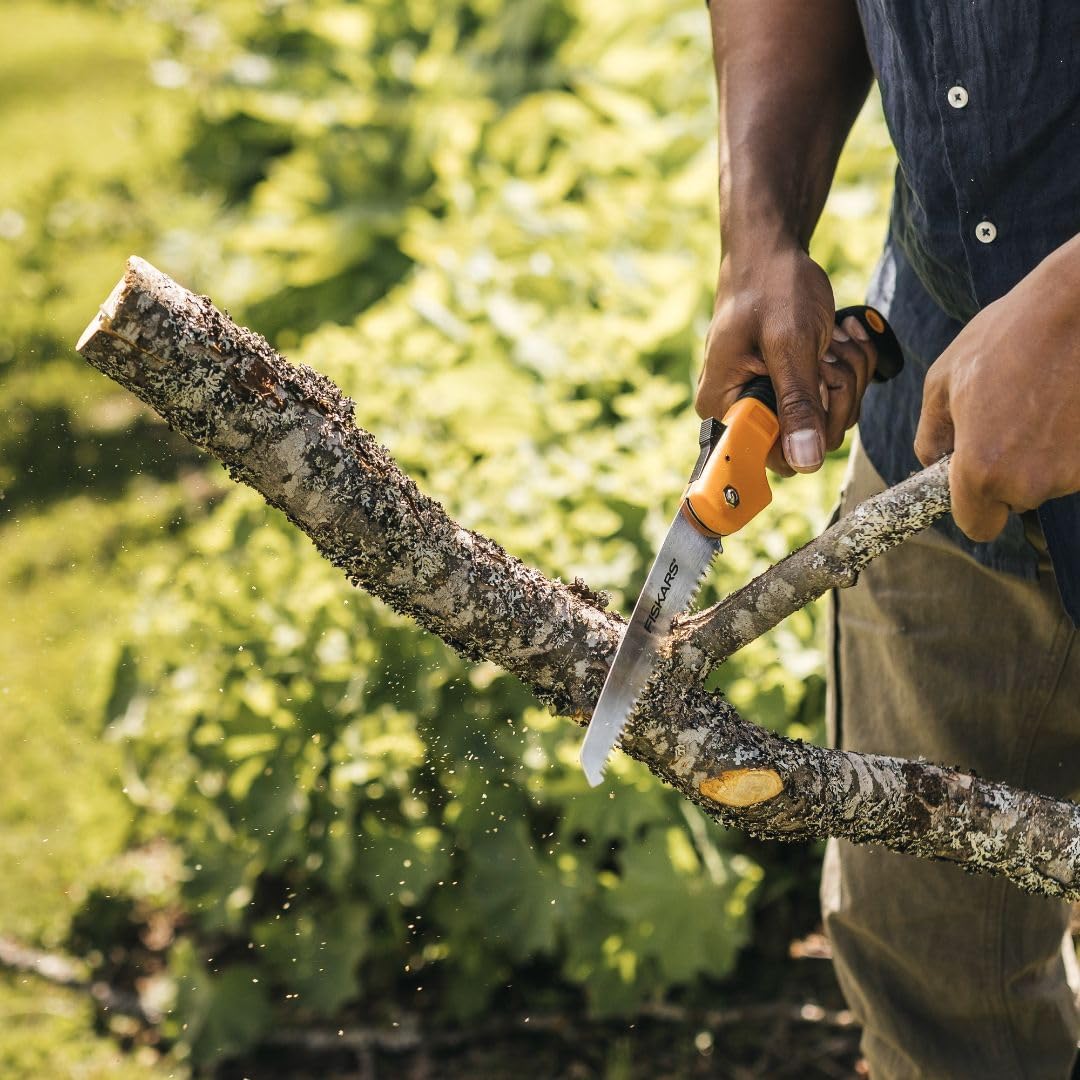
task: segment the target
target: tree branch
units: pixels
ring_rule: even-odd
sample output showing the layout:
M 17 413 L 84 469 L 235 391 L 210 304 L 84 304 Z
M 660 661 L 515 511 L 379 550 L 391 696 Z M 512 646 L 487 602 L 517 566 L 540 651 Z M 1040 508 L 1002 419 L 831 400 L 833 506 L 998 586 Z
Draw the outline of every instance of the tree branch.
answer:
M 77 991 L 88 993 L 103 1011 L 133 1017 L 144 1023 L 155 1023 L 162 1017 L 155 1011 L 146 1009 L 137 994 L 114 986 L 104 981 L 91 979 L 89 965 L 66 955 L 46 952 L 21 943 L 9 937 L 0 937 L 0 970 L 33 974 L 53 984 Z
M 683 620 L 673 634 L 675 644 L 700 650 L 712 665 L 718 663 L 830 589 L 854 585 L 863 566 L 929 525 L 949 511 L 948 457 L 864 501 L 822 534 L 713 607 Z
M 84 358 L 149 403 L 177 430 L 225 463 L 231 476 L 253 487 L 309 536 L 321 553 L 358 584 L 440 636 L 469 659 L 487 658 L 508 670 L 554 709 L 583 723 L 598 695 L 625 623 L 582 590 L 555 582 L 509 555 L 494 542 L 460 526 L 398 469 L 387 451 L 352 421 L 352 404 L 329 380 L 307 367 L 291 365 L 254 332 L 235 325 L 205 297 L 196 297 L 140 259 L 131 259 L 127 271 L 77 345 Z M 763 837 L 787 839 L 838 836 L 1007 876 L 1023 889 L 1080 899 L 1080 807 L 927 763 L 821 748 L 776 735 L 745 721 L 720 696 L 703 691 L 686 654 L 725 656 L 835 581 L 850 583 L 858 567 L 944 510 L 946 465 L 939 465 L 859 508 L 845 527 L 837 527 L 680 631 L 680 646 L 662 663 L 624 736 L 622 747 L 716 819 Z

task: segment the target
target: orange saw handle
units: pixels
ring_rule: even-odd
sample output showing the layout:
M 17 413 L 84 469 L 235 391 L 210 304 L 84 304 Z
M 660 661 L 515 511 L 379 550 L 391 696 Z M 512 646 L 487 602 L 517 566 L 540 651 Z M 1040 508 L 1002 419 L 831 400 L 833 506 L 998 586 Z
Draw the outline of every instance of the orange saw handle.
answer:
M 771 502 L 772 495 L 767 479 L 765 462 L 779 435 L 775 391 L 768 376 L 758 376 L 746 384 L 721 421 L 707 419 L 702 424 L 699 437 L 700 453 L 683 498 L 682 512 L 698 531 L 715 538 L 733 534 L 744 526 Z M 868 332 L 877 350 L 875 381 L 886 381 L 899 373 L 903 366 L 903 355 L 896 337 L 883 316 L 871 307 L 861 305 L 842 309 L 836 313 L 836 323 L 854 315 Z

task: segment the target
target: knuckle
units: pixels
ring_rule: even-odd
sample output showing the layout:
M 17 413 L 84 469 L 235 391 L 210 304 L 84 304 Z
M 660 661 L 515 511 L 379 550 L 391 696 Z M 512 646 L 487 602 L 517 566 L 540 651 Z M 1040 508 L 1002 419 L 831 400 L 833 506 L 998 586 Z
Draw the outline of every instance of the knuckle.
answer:
M 777 400 L 779 411 L 790 423 L 806 426 L 815 426 L 819 421 L 822 410 L 820 400 L 816 393 L 801 385 L 788 383 L 778 391 Z
M 974 519 L 966 522 L 958 520 L 957 524 L 969 539 L 977 543 L 984 543 L 993 540 L 997 533 L 991 526 L 978 519 Z
M 965 467 L 964 472 L 969 489 L 980 498 L 1003 497 L 1010 483 L 1011 468 L 1005 456 L 992 447 L 983 445 L 968 450 L 965 456 Z
M 701 419 L 706 419 L 715 414 L 714 395 L 699 388 L 694 398 L 694 407 L 697 414 Z
M 695 410 L 702 419 L 714 415 L 713 411 L 716 406 L 720 396 L 706 368 L 695 392 L 694 403 Z
M 925 423 L 920 423 L 914 441 L 914 450 L 918 458 L 923 465 L 929 465 L 941 456 L 941 448 L 938 440 L 935 436 L 932 428 Z
M 738 357 L 754 350 L 757 335 L 752 319 L 726 307 L 716 313 L 711 321 L 706 335 L 705 354 L 709 363 L 732 364 Z
M 710 325 L 710 332 L 750 334 L 757 323 L 757 306 L 752 295 L 741 292 L 733 295 L 729 294 L 718 298 Z
M 858 355 L 857 363 L 865 378 L 869 380 L 876 369 L 877 361 L 877 349 L 871 341 L 866 343 L 860 343 L 857 351 Z
M 830 388 L 840 393 L 854 396 L 857 389 L 857 377 L 852 367 L 846 359 L 842 359 L 837 363 L 831 366 L 828 372 L 830 383 Z
M 1045 471 L 1033 462 L 1019 462 L 1014 465 L 1005 481 L 1007 485 L 1003 492 L 1003 501 L 1016 510 L 1026 510 L 1039 506 L 1052 495 Z
M 968 496 L 982 502 L 990 500 L 1006 501 L 1014 472 L 1007 458 L 994 447 L 979 445 L 964 448 L 962 452 L 957 454 L 954 470 L 960 484 Z
M 946 383 L 944 374 L 938 364 L 930 365 L 930 367 L 925 377 L 923 388 L 923 398 L 924 408 L 935 402 L 942 396 Z

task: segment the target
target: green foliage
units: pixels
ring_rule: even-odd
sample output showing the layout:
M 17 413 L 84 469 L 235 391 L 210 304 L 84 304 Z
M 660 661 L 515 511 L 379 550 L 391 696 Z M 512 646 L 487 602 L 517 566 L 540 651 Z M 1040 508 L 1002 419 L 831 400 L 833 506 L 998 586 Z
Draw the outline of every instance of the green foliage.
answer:
M 131 904 L 112 898 L 142 893 L 116 859 L 128 836 L 130 808 L 118 782 L 119 748 L 100 739 L 100 718 L 106 702 L 108 669 L 115 661 L 115 638 L 128 630 L 130 613 L 130 577 L 117 569 L 127 546 L 152 562 L 184 509 L 173 492 L 156 491 L 142 485 L 126 499 L 107 504 L 80 495 L 54 505 L 49 513 L 6 522 L 0 532 L 4 613 L 0 629 L 0 854 L 6 872 L 0 878 L 0 933 L 56 949 L 71 939 L 81 955 L 85 944 L 105 955 L 122 949 L 141 928 L 121 918 Z M 84 992 L 58 988 L 25 976 L 0 979 L 0 1077 L 86 1077 L 90 1080 L 122 1080 L 183 1075 L 174 1068 L 157 1067 L 159 1054 L 148 1044 L 126 1054 L 97 1019 L 94 1004 Z M 108 865 L 109 899 L 97 905 L 92 884 Z M 79 916 L 92 918 L 93 941 L 80 931 Z M 122 1018 L 113 1017 L 109 1026 L 128 1037 Z
M 286 344 L 326 320 L 345 321 L 407 272 L 412 261 L 398 241 L 403 216 L 415 205 L 442 206 L 448 197 L 435 182 L 440 173 L 468 185 L 480 131 L 500 107 L 558 79 L 552 63 L 556 48 L 575 21 L 569 5 L 561 0 L 449 0 L 379 0 L 361 5 L 332 1 L 255 5 L 246 0 L 167 6 L 175 42 L 174 80 L 198 84 L 202 97 L 184 159 L 191 173 L 219 190 L 229 206 L 240 210 L 230 228 L 200 239 L 199 264 L 226 268 L 223 299 L 243 306 L 252 320 L 268 335 L 286 334 Z
M 127 255 L 147 248 L 163 236 L 204 225 L 207 208 L 199 197 L 180 198 L 176 190 L 175 157 L 182 147 L 191 105 L 147 81 L 148 60 L 161 48 L 162 34 L 147 18 L 118 20 L 80 5 L 39 0 L 12 0 L 0 6 L 0 33 L 8 44 L 0 77 L 0 143 L 4 148 L 4 168 L 0 172 L 0 408 L 0 487 L 7 509 L 44 508 L 55 499 L 91 488 L 115 497 L 135 472 L 175 476 L 175 463 L 134 402 L 82 363 L 72 350 L 73 343 L 115 281 Z
M 211 974 L 191 943 L 184 941 L 173 948 L 172 967 L 177 986 L 176 1012 L 183 1017 L 182 1036 L 198 1058 L 210 1060 L 232 1056 L 250 1047 L 268 1027 L 272 1018 L 271 1007 L 266 986 L 259 983 L 258 968 L 237 962 L 218 974 Z
M 236 492 L 188 536 L 188 548 L 176 564 L 162 567 L 137 615 L 139 642 L 122 653 L 110 701 L 111 737 L 123 742 L 126 791 L 139 804 L 138 836 L 168 835 L 181 847 L 186 869 L 180 893 L 208 950 L 218 957 L 245 940 L 244 967 L 285 1014 L 330 1016 L 361 992 L 394 999 L 428 989 L 441 1009 L 462 1019 L 476 1015 L 525 963 L 544 961 L 584 988 L 595 1013 L 620 1012 L 700 975 L 723 976 L 748 934 L 748 901 L 761 875 L 749 859 L 726 850 L 723 835 L 701 828 L 689 838 L 680 827 L 690 808 L 624 761 L 613 770 L 625 783 L 600 791 L 588 790 L 575 761 L 579 732 L 533 706 L 516 682 L 486 664 L 471 669 L 437 642 L 342 583 L 297 534 L 248 494 Z M 212 1005 L 236 986 L 231 964 L 212 969 L 190 949 L 173 955 L 184 1037 L 199 1058 L 222 1056 L 261 1031 L 243 1012 L 241 1032 L 229 1026 L 233 1010 Z M 703 918 L 671 920 L 675 893 Z
M 358 297 L 385 294 L 353 323 L 311 331 L 294 353 L 337 379 L 357 400 L 357 416 L 454 515 L 550 573 L 581 577 L 629 603 L 695 452 L 690 404 L 696 352 L 707 319 L 715 232 L 707 37 L 699 12 L 655 1 L 631 9 L 524 3 L 443 5 L 436 20 L 427 4 L 283 6 L 271 20 L 232 26 L 190 154 L 196 163 L 227 140 L 242 163 L 227 194 L 241 218 L 223 242 L 245 248 L 249 310 L 286 335 L 355 310 Z M 170 835 L 185 853 L 183 897 L 203 941 L 252 942 L 241 962 L 282 1015 L 329 1015 L 357 995 L 426 1000 L 455 1017 L 476 1016 L 527 965 L 541 963 L 582 989 L 594 1014 L 621 1014 L 656 996 L 728 975 L 746 941 L 761 869 L 720 831 L 686 820 L 696 812 L 622 760 L 608 789 L 589 792 L 575 762 L 580 732 L 538 711 L 514 682 L 486 664 L 471 668 L 424 634 L 347 587 L 284 522 L 247 493 L 234 492 L 191 534 L 182 560 L 148 579 L 139 632 L 119 668 L 112 732 L 124 740 L 140 801 L 139 833 Z M 724 682 L 751 717 L 792 734 L 818 734 L 821 696 L 812 612 L 727 665 Z M 820 527 L 826 482 L 803 478 L 781 486 L 774 510 L 730 548 L 710 593 L 734 586 Z M 177 962 L 178 979 L 196 989 L 178 1003 L 216 1020 L 184 1036 L 201 1059 L 225 1055 L 259 1034 L 260 1026 L 205 1005 L 237 985 L 231 965 L 211 974 L 189 949 Z M 260 84 L 236 86 L 236 57 L 268 56 Z M 525 29 L 515 42 L 494 31 L 504 18 Z M 846 246 L 834 242 L 827 256 L 844 271 Z M 413 266 L 385 258 L 380 235 Z M 320 299 L 298 314 L 309 289 Z
M 173 1069 L 154 1066 L 158 1055 L 146 1047 L 129 1054 L 118 1042 L 95 1029 L 94 1003 L 84 992 L 58 987 L 23 976 L 5 974 L 0 976 L 0 1075 L 13 1078 L 78 1077 L 87 1080 L 174 1080 L 182 1074 Z
M 622 1015 L 664 995 L 712 996 L 752 940 L 755 905 L 790 884 L 780 873 L 770 894 L 757 848 L 715 827 L 631 761 L 615 760 L 605 789 L 589 790 L 576 763 L 581 731 L 537 708 L 520 685 L 488 664 L 472 665 L 344 582 L 285 521 L 248 492 L 225 488 L 213 466 L 173 483 L 177 448 L 102 382 L 58 355 L 113 282 L 126 245 L 148 243 L 151 258 L 343 385 L 357 402 L 357 417 L 454 516 L 550 574 L 582 578 L 628 608 L 696 453 L 691 397 L 716 263 L 714 115 L 706 22 L 699 2 L 583 3 L 569 0 L 381 0 L 371 3 L 168 0 L 156 6 L 170 53 L 157 59 L 133 148 L 121 139 L 113 172 L 59 173 L 24 200 L 26 229 L 5 257 L 24 283 L 18 323 L 0 331 L 1 393 L 15 418 L 4 484 L 19 503 L 55 499 L 26 541 L 25 596 L 44 602 L 47 569 L 78 547 L 70 602 L 86 626 L 108 601 L 122 630 L 105 627 L 97 648 L 115 657 L 110 681 L 88 699 L 104 718 L 98 777 L 114 769 L 128 801 L 132 849 L 166 838 L 178 864 L 175 884 L 152 895 L 120 864 L 83 874 L 96 925 L 120 927 L 148 904 L 177 909 L 181 931 L 167 958 L 176 996 L 165 1030 L 197 1064 L 243 1052 L 274 1024 L 333 1017 L 352 1004 L 389 1002 L 466 1020 L 493 1006 L 580 995 L 594 1015 Z M 798 737 L 819 737 L 822 695 L 816 611 L 807 610 L 724 664 L 717 682 L 747 717 Z M 858 300 L 882 225 L 889 153 L 880 121 L 869 115 L 857 131 L 815 245 L 844 302 Z M 711 602 L 821 528 L 837 477 L 834 467 L 777 485 L 773 507 L 732 543 L 701 597 Z M 69 489 L 90 484 L 112 504 L 93 514 L 106 536 L 84 536 Z M 127 488 L 153 444 L 158 484 Z M 68 217 L 50 215 L 57 190 L 73 200 Z M 62 448 L 44 461 L 22 447 Z

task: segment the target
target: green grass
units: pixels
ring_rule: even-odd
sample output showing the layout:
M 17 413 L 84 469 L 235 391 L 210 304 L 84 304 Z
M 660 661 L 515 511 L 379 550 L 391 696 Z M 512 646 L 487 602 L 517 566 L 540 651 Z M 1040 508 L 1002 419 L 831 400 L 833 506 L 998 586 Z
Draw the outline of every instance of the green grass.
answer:
M 52 947 L 61 945 L 82 887 L 123 844 L 131 811 L 121 792 L 118 747 L 101 738 L 102 705 L 108 692 L 116 629 L 131 615 L 132 589 L 116 567 L 125 543 L 149 544 L 173 512 L 168 496 L 147 490 L 146 497 L 121 501 L 108 512 L 89 497 L 75 497 L 46 513 L 6 524 L 2 529 L 4 617 L 0 622 L 0 819 L 0 933 Z M 180 1075 L 147 1049 L 125 1057 L 114 1039 L 95 1030 L 93 1008 L 87 995 L 55 988 L 30 975 L 0 978 L 0 1077 L 146 1078 Z
M 168 1064 L 151 1048 L 145 1047 L 128 1054 L 112 1036 L 94 1031 L 94 1010 L 89 997 L 81 992 L 51 986 L 32 976 L 0 976 L 0 1076 L 15 1080 L 154 1080 L 186 1076 L 186 1072 Z
M 168 152 L 176 133 L 149 121 L 147 93 L 164 101 L 165 95 L 147 86 L 148 61 L 157 53 L 158 33 L 148 19 L 117 17 L 83 6 L 28 0 L 9 0 L 0 6 L 0 38 L 5 44 L 4 64 L 0 69 L 0 141 L 6 161 L 18 166 L 0 170 L 0 208 L 15 207 L 58 172 L 75 171 L 84 176 L 112 177 L 140 167 L 148 154 Z
M 50 947 L 61 946 L 82 885 L 122 846 L 131 815 L 118 779 L 119 750 L 101 738 L 101 707 L 108 688 L 116 631 L 130 615 L 132 588 L 119 569 L 125 543 L 150 543 L 172 512 L 167 494 L 148 486 L 143 494 L 107 506 L 85 494 L 62 499 L 42 513 L 0 501 L 0 861 L 0 933 Z M 31 229 L 43 205 L 60 215 L 50 228 L 60 236 L 64 194 L 136 168 L 141 158 L 167 156 L 179 135 L 174 126 L 152 122 L 167 101 L 146 86 L 147 63 L 156 51 L 157 31 L 142 17 L 117 17 L 81 5 L 17 1 L 0 4 L 0 37 L 6 44 L 0 73 L 0 138 L 6 165 L 0 172 L 0 214 L 5 213 L 9 235 L 0 242 L 0 304 L 9 331 L 15 323 L 43 327 L 60 342 L 74 338 L 123 266 L 120 248 L 89 244 L 56 267 L 42 269 L 62 281 L 41 308 L 42 284 L 25 270 L 23 235 L 10 235 L 13 221 Z M 0 1077 L 144 1078 L 181 1075 L 147 1048 L 127 1055 L 113 1037 L 95 1029 L 95 1009 L 86 994 L 56 988 L 31 975 L 0 976 Z M 78 407 L 83 398 L 73 363 L 48 401 L 44 386 L 29 387 L 45 358 L 24 353 L 16 358 L 24 377 L 7 378 L 2 408 L 12 423 L 18 410 L 39 415 L 56 398 Z M 20 447 L 18 461 L 46 455 L 52 446 Z M 26 425 L 24 435 L 41 438 L 41 426 Z
M 0 532 L 0 546 L 4 551 L 4 617 L 0 624 L 0 740 L 6 751 L 0 759 L 0 856 L 6 872 L 0 877 L 0 932 L 53 945 L 61 939 L 72 908 L 74 883 L 120 847 L 129 815 L 116 778 L 116 749 L 100 738 L 100 712 L 113 650 L 114 630 L 129 616 L 129 596 L 110 572 L 106 552 L 115 514 L 104 516 L 90 498 L 74 498 L 50 512 L 9 523 Z
M 0 852 L 6 872 L 0 876 L 0 931 L 50 943 L 60 935 L 71 906 L 71 884 L 81 872 L 117 848 L 126 827 L 125 803 L 113 783 L 113 752 L 91 728 L 111 650 L 111 629 L 125 619 L 128 592 L 102 557 L 102 547 L 118 520 L 89 498 L 80 495 L 43 517 L 0 501 L 0 545 L 4 603 L 0 631 Z M 146 19 L 118 17 L 83 5 L 18 0 L 0 5 L 0 40 L 5 41 L 5 60 L 0 72 L 0 141 L 7 164 L 0 172 L 0 212 L 28 217 L 43 191 L 56 189 L 57 178 L 77 174 L 81 181 L 121 175 L 147 155 L 164 154 L 175 135 L 147 123 L 159 103 L 145 88 L 147 64 L 156 52 L 158 33 Z M 18 314 L 26 274 L 17 272 L 20 236 L 0 245 L 1 307 L 51 329 L 61 341 L 72 340 L 120 271 L 119 253 L 90 245 L 65 273 L 77 286 L 50 297 L 47 306 Z M 33 486 L 42 483 L 24 462 L 46 459 L 57 448 L 42 441 L 41 417 L 57 402 L 79 410 L 77 360 L 52 365 L 25 348 L 5 382 L 2 408 L 25 442 L 13 448 L 6 469 L 16 460 Z
M 22 367 L 63 356 L 118 277 L 125 257 L 144 242 L 150 220 L 166 217 L 175 185 L 170 167 L 185 140 L 187 108 L 178 94 L 153 85 L 149 66 L 160 50 L 162 30 L 137 8 L 119 16 L 87 5 L 46 0 L 8 0 L 0 6 L 0 41 L 4 41 L 4 60 L 0 68 L 0 139 L 5 167 L 0 170 L 0 372 L 7 363 Z M 93 383 L 74 375 L 69 398 L 78 390 L 95 396 Z

